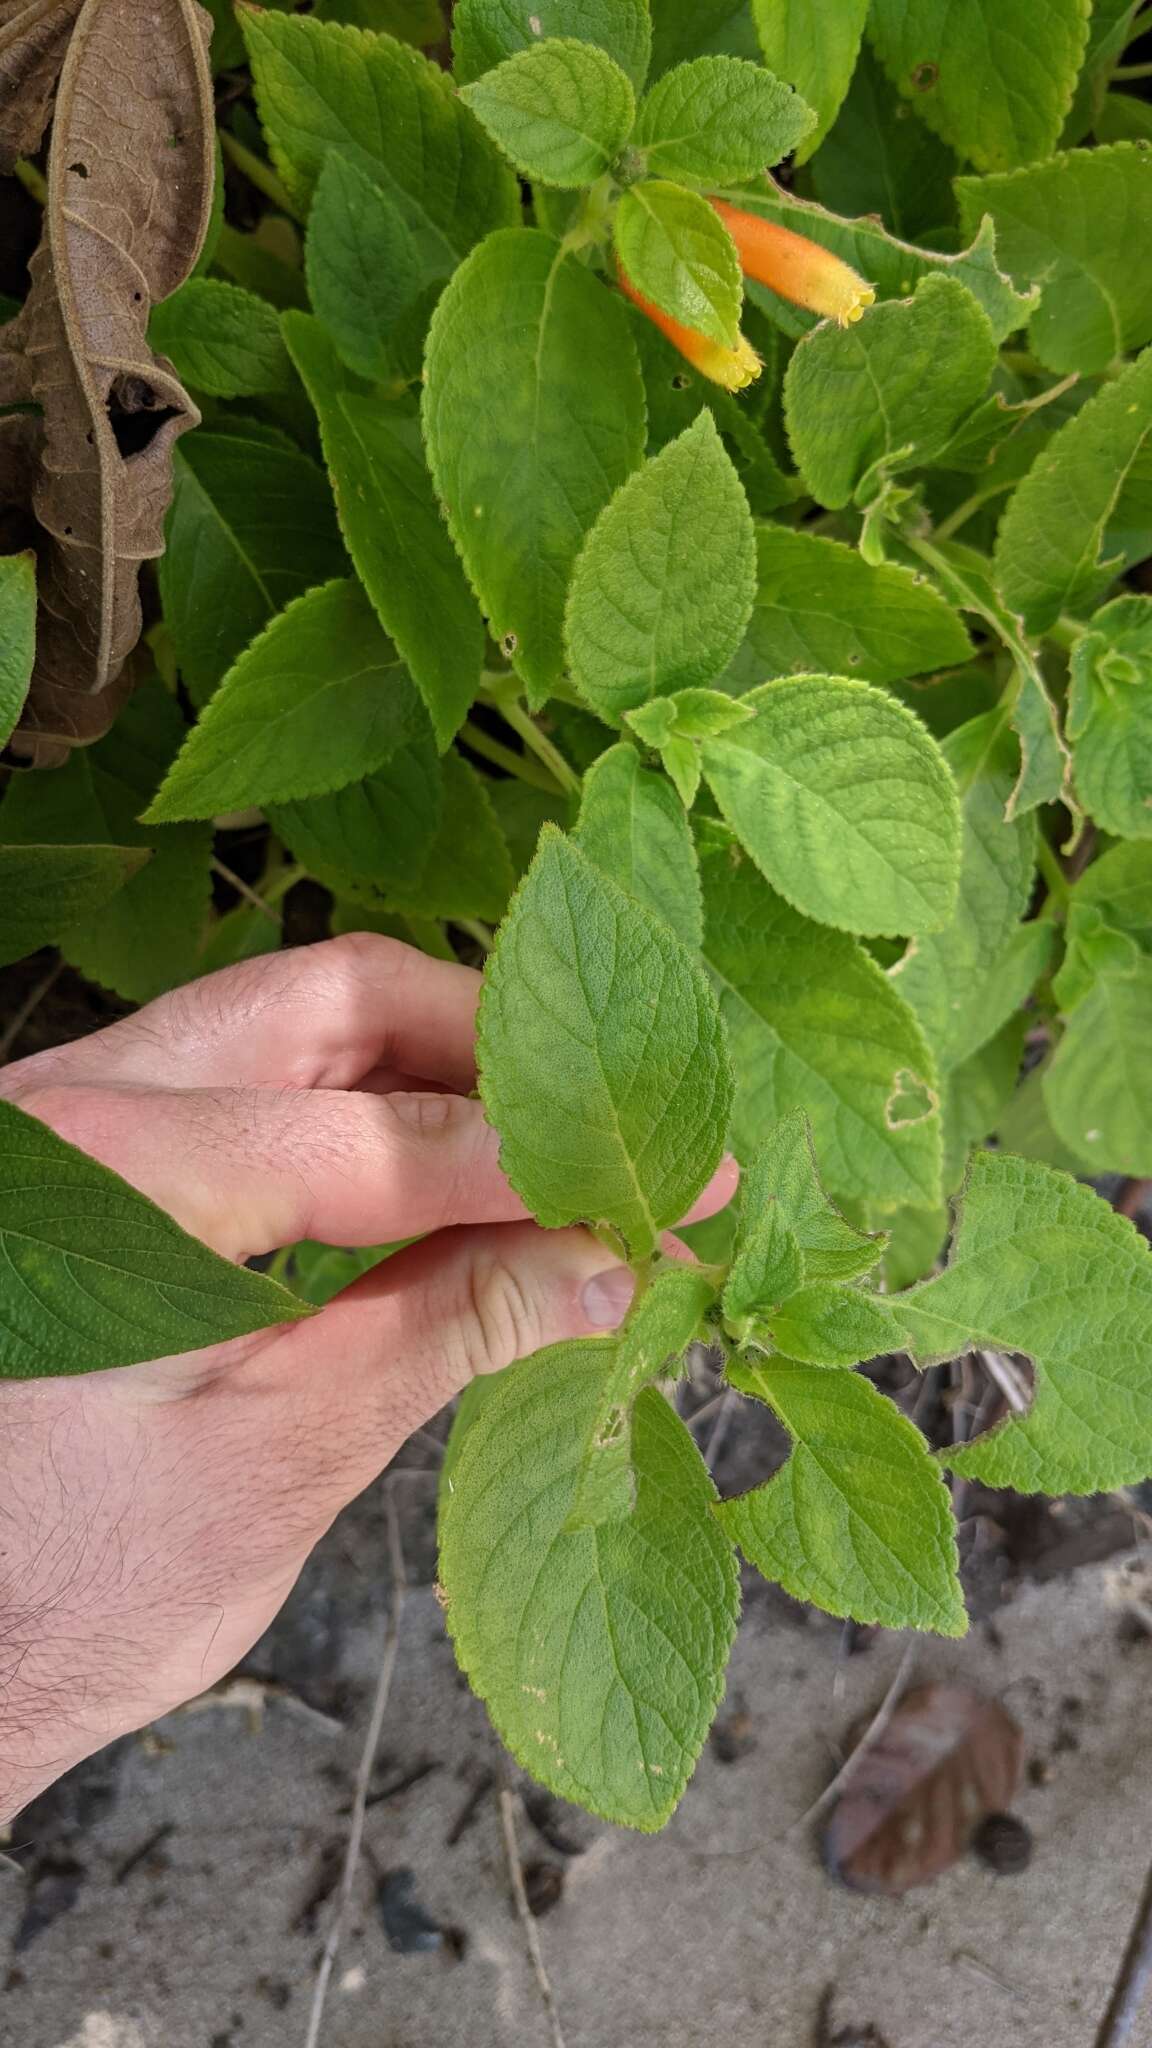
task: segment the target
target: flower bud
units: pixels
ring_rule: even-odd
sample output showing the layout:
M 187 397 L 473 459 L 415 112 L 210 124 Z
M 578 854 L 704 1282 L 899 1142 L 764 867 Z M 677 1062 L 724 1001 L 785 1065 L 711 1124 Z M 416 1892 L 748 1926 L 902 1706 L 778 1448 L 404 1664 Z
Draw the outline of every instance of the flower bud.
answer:
M 622 290 L 661 331 L 678 351 L 703 375 L 732 392 L 743 390 L 759 376 L 762 368 L 761 360 L 742 333 L 735 348 L 726 347 L 698 331 L 681 324 L 650 301 L 633 284 L 622 267 L 618 263 L 618 277 Z
M 818 243 L 714 197 L 709 201 L 732 236 L 745 275 L 771 288 L 781 296 L 845 327 L 859 320 L 864 310 L 875 302 L 876 292 L 848 264 Z

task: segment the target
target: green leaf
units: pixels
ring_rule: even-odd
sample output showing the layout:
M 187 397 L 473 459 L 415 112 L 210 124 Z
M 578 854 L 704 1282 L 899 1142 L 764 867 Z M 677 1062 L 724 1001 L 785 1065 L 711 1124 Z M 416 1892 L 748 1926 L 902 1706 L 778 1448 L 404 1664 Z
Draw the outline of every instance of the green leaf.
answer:
M 289 395 L 294 387 L 292 367 L 283 343 L 276 310 L 255 294 L 216 278 L 194 277 L 154 309 L 149 325 L 149 342 L 156 351 L 171 360 L 180 378 L 195 390 L 221 399 L 263 394 Z
M 103 845 L 82 846 L 28 845 L 0 846 L 0 966 L 25 957 L 98 910 L 148 861 L 147 850 Z
M 664 74 L 641 104 L 633 141 L 644 153 L 651 174 L 718 185 L 751 176 L 791 153 L 813 125 L 812 110 L 800 96 L 762 67 L 731 56 L 702 57 Z
M 711 682 L 733 654 L 749 615 L 755 588 L 755 538 L 746 498 L 709 412 L 703 410 L 692 425 L 627 481 L 601 514 L 576 563 L 567 605 L 566 628 L 569 662 L 575 686 L 608 723 L 652 697 Z
M 1057 372 L 1102 372 L 1120 355 L 1152 338 L 1152 281 L 1148 266 L 1131 258 L 1144 239 L 1152 200 L 1152 158 L 1145 146 L 1122 142 L 1108 147 L 1074 150 L 1004 175 L 956 180 L 964 231 L 970 232 L 989 214 L 995 223 L 999 259 L 1019 285 L 1040 281 L 1042 298 L 1028 325 L 1031 345 L 1042 364 Z
M 806 162 L 828 132 L 844 98 L 856 66 L 869 0 L 837 0 L 835 7 L 813 5 L 810 0 L 753 0 L 753 13 L 764 58 L 771 71 L 792 86 L 815 111 L 815 124 L 797 152 L 797 162 Z
M 338 788 L 388 759 L 412 734 L 420 714 L 407 670 L 381 629 L 359 583 L 339 580 L 308 592 L 279 614 L 239 659 L 189 735 L 145 815 L 146 822 L 171 822 L 321 794 Z
M 1033 0 L 920 0 L 913 11 L 904 0 L 872 0 L 868 32 L 891 79 L 928 125 L 980 170 L 1004 171 L 1049 155 L 1055 149 L 1071 102 L 1087 39 L 1089 0 L 1049 0 L 1039 35 Z
M 1126 141 L 1145 142 L 1152 141 L 1152 106 L 1147 100 L 1120 92 L 1110 92 L 1103 99 L 1100 112 L 1095 124 L 1097 140 L 1103 145 Z
M 655 454 L 694 421 L 702 407 L 707 407 L 725 438 L 725 444 L 741 478 L 754 513 L 760 516 L 794 502 L 801 493 L 799 480 L 786 474 L 746 409 L 746 402 L 697 372 L 638 308 L 632 308 L 632 327 L 644 377 L 648 417 L 648 453 Z M 775 333 L 767 333 L 767 353 L 772 358 L 778 344 Z
M 949 1264 L 944 1273 L 894 1300 L 897 1313 L 920 1362 L 959 1355 L 976 1344 L 1022 1352 L 1036 1363 L 1036 1384 L 1031 1409 L 946 1455 L 951 1470 L 1021 1492 L 1091 1492 L 1136 1482 L 1152 1471 L 1152 1254 L 1134 1227 L 1088 1188 L 1045 1166 L 996 1153 L 977 1152 L 972 1159 Z
M 616 1228 L 636 1259 L 653 1250 L 660 1232 L 685 1214 L 721 1158 L 731 1100 L 731 1074 L 716 1000 L 697 964 L 664 924 L 634 903 L 555 828 L 544 826 L 536 859 L 514 899 L 487 968 L 478 1026 L 479 1083 L 488 1116 L 501 1135 L 503 1171 L 539 1220 L 549 1228 L 582 1220 Z
M 770 1365 L 729 1369 L 735 1384 L 768 1404 L 794 1439 L 789 1461 L 766 1484 L 713 1510 L 722 1527 L 758 1570 L 796 1597 L 862 1623 L 928 1629 L 950 1637 L 965 1634 L 966 1618 L 958 1571 L 954 1519 L 948 1492 L 918 1430 L 866 1380 L 853 1373 L 828 1373 L 775 1359 Z
M 905 705 L 869 685 L 820 675 L 770 681 L 741 700 L 756 716 L 702 747 L 703 771 L 725 818 L 772 885 L 806 915 L 842 929 L 891 934 L 940 930 L 954 912 L 960 859 L 959 809 L 954 783 L 936 743 Z
M 652 1832 L 665 1822 L 681 1796 L 722 1693 L 724 1668 L 739 1612 L 735 1556 L 711 1514 L 715 1490 L 686 1429 L 660 1394 L 646 1388 L 636 1402 L 630 1443 L 636 1503 L 629 1517 L 571 1531 L 566 1528 L 597 1422 L 603 1387 L 617 1360 L 616 1340 L 555 1346 L 491 1383 L 462 1441 L 442 1513 L 440 1568 L 449 1625 L 461 1664 L 516 1759 L 551 1788 L 616 1822 Z
M 478 690 L 484 650 L 483 624 L 445 527 L 429 475 L 417 423 L 349 387 L 320 325 L 300 313 L 287 313 L 283 322 L 292 352 L 317 412 L 326 461 L 335 491 L 339 519 L 356 569 L 385 631 L 394 640 L 423 699 L 441 750 L 451 742 Z M 364 768 L 376 765 L 365 756 Z
M 854 326 L 843 328 L 826 322 L 800 342 L 791 359 L 785 379 L 785 415 L 792 449 L 809 488 L 821 504 L 835 508 L 876 495 L 876 476 L 926 464 L 945 445 L 957 421 L 982 398 L 996 361 L 996 346 L 989 320 L 968 289 L 955 278 L 923 278 L 911 299 L 876 305 Z
M 321 1307 L 357 1280 L 403 1247 L 397 1243 L 350 1249 L 335 1247 L 304 1238 L 292 1246 L 289 1273 L 289 1284 L 294 1295 L 316 1307 Z
M 35 655 L 36 597 L 35 556 L 30 552 L 0 556 L 0 749 L 6 744 L 20 717 L 31 678 Z
M 696 849 L 684 808 L 665 778 L 643 767 L 633 746 L 621 744 L 602 754 L 584 778 L 579 820 L 572 837 L 585 855 L 631 897 L 665 921 L 687 947 L 699 951 L 703 931 Z
M 213 268 L 278 308 L 307 307 L 308 294 L 304 276 L 298 265 L 299 239 L 293 225 L 282 215 L 266 214 L 254 232 L 240 232 L 225 221 L 222 225 L 213 260 Z
M 732 1143 L 741 1159 L 751 1158 L 781 1118 L 802 1109 L 809 1119 L 823 1177 L 833 1193 L 885 1205 L 929 1205 L 940 1200 L 940 1134 L 932 1057 L 917 1021 L 875 961 L 849 936 L 809 922 L 774 893 L 735 847 L 716 846 L 702 851 L 706 958 L 716 981 L 738 1076 Z
M 869 48 L 864 45 L 838 116 L 812 159 L 810 175 L 817 199 L 834 213 L 851 216 L 874 215 L 892 235 L 910 238 L 940 230 L 956 214 L 951 182 L 957 165 L 953 152 L 917 119 L 912 109 L 895 94 Z M 793 0 L 788 0 L 790 16 L 798 12 Z M 848 225 L 867 228 L 867 223 L 856 220 Z M 835 22 L 837 14 L 815 18 Z
M 574 38 L 606 50 L 639 90 L 647 73 L 651 44 L 651 25 L 646 0 L 456 0 L 452 26 L 455 77 L 460 84 L 469 84 L 516 52 L 534 47 L 540 38 Z
M 324 160 L 309 215 L 306 249 L 306 273 L 311 304 L 330 334 L 343 361 L 360 376 L 373 381 L 385 379 L 394 367 L 393 329 L 427 280 L 413 234 L 395 201 L 352 162 L 332 150 Z
M 1032 1070 L 1019 1085 L 1011 1101 L 999 1116 L 997 1130 L 1000 1147 L 1005 1151 L 1044 1163 L 1076 1176 L 1083 1173 L 1083 1163 L 1058 1137 L 1051 1124 L 1043 1094 L 1045 1068 L 1039 1067 Z M 909 1277 L 920 1278 L 920 1273 Z
M 734 1254 L 723 1292 L 722 1307 L 726 1328 L 738 1343 L 746 1343 L 752 1335 L 755 1318 L 766 1316 L 801 1287 L 804 1277 L 804 1260 L 800 1245 L 774 1192 L 765 1191 L 762 1172 L 754 1197 L 746 1175 L 742 1184 L 743 1201 Z M 763 1154 L 758 1154 L 752 1170 L 758 1166 Z
M 1109 926 L 1133 935 L 1144 951 L 1152 951 L 1152 847 L 1140 843 L 1118 846 L 1098 857 L 1077 881 L 1073 890 L 1073 906 L 1088 905 L 1101 908 Z
M 275 1282 L 219 1257 L 114 1173 L 59 1138 L 45 1124 L 0 1099 L 0 1377 L 26 1379 L 111 1369 L 215 1345 L 278 1324 L 294 1321 L 310 1312 Z
M 1152 1097 L 1147 1050 L 1148 1022 L 1152 1009 L 1152 958 L 1139 954 L 1126 966 L 1100 971 L 1067 1020 L 1066 1027 L 1043 1079 L 1044 1100 L 1054 1129 L 1087 1171 L 1095 1173 L 1117 1172 L 1142 1177 L 1152 1174 Z
M 671 736 L 697 741 L 718 736 L 756 715 L 753 709 L 735 701 L 722 691 L 699 687 L 685 689 L 667 697 L 655 698 L 625 714 L 625 722 L 646 743 L 656 747 L 664 745 Z
M 182 677 L 196 706 L 203 706 L 242 651 L 276 612 L 317 582 L 348 573 L 328 483 L 319 467 L 302 453 L 247 421 L 223 432 L 203 429 L 183 439 L 173 452 L 175 494 L 167 525 L 166 550 L 158 566 L 164 621 L 173 639 Z
M 650 0 L 653 26 L 652 73 L 655 78 L 675 65 L 708 54 L 726 54 L 756 61 L 760 54 L 747 0 Z
M 424 397 L 424 427 L 433 479 L 446 508 L 450 529 L 495 638 L 503 645 L 536 704 L 544 701 L 563 675 L 562 618 L 569 577 L 585 536 L 609 498 L 641 460 L 644 436 L 642 383 L 622 301 L 548 236 L 530 229 L 490 237 L 456 273 L 436 308 L 428 340 Z
M 1088 40 L 1077 86 L 1061 139 L 1066 148 L 1080 141 L 1092 130 L 1098 142 L 1116 140 L 1101 121 L 1101 109 L 1107 105 L 1106 93 L 1113 68 L 1120 60 L 1131 35 L 1131 25 L 1142 0 L 1092 0 Z
M 678 322 L 729 348 L 737 344 L 742 297 L 742 280 L 739 259 L 731 236 L 705 198 L 665 179 L 651 179 L 626 190 L 618 203 L 614 224 L 615 249 L 630 280 L 643 295 Z
M 242 902 L 233 909 L 211 919 L 199 945 L 196 964 L 198 973 L 205 974 L 278 950 L 283 936 L 282 925 L 267 914 Z
M 314 0 L 312 12 L 319 20 L 344 22 L 378 34 L 387 34 L 417 47 L 425 48 L 440 41 L 444 33 L 444 17 L 438 0 Z
M 1028 1020 L 1018 1012 L 986 1043 L 959 1064 L 945 1077 L 942 1106 L 945 1160 L 943 1177 L 946 1193 L 953 1194 L 962 1184 L 971 1148 L 997 1133 L 1001 1117 L 1013 1098 L 1022 1065 Z M 908 1276 L 919 1279 L 920 1272 Z
M 152 849 L 152 857 L 103 906 L 59 934 L 60 951 L 77 971 L 133 1002 L 143 1003 L 196 974 L 198 943 L 209 905 L 212 838 L 207 824 L 153 825 L 138 822 L 187 730 L 177 707 L 155 679 L 131 696 L 108 735 L 94 746 L 74 749 L 68 763 L 50 773 L 14 777 L 0 808 L 0 841 L 30 847 L 48 842 L 82 848 Z
M 1146 596 L 1120 597 L 1094 615 L 1090 631 L 1075 644 L 1071 654 L 1068 732 L 1073 745 L 1075 785 L 1083 806 L 1104 830 L 1119 837 L 1152 838 L 1152 600 Z
M 757 594 L 745 638 L 725 674 L 725 685 L 740 693 L 771 677 L 806 672 L 852 675 L 856 680 L 884 684 L 967 660 L 972 646 L 957 614 L 926 581 L 896 564 L 868 565 L 854 547 L 801 530 L 768 523 L 757 528 Z
M 899 1342 L 898 1328 L 891 1311 L 876 1304 L 872 1297 L 851 1286 L 821 1280 L 802 1287 L 773 1311 L 756 1317 L 755 1343 L 769 1343 L 790 1362 L 826 1368 L 846 1368 L 896 1348 Z
M 1152 431 L 1152 347 L 1103 387 L 1056 433 L 1009 501 L 998 531 L 995 552 L 996 582 L 1005 601 L 1037 633 L 1052 623 L 1063 609 L 1079 610 L 1098 599 L 1119 569 L 1118 560 L 1099 561 L 1104 534 L 1126 478 Z
M 514 225 L 520 214 L 519 194 L 511 171 L 439 67 L 393 38 L 311 18 L 250 11 L 244 13 L 242 28 L 252 68 L 258 109 L 274 162 L 292 200 L 306 209 L 329 148 L 347 157 L 393 199 L 412 232 L 428 275 L 445 277 L 479 240 L 494 228 Z
M 742 1175 L 743 1212 L 737 1251 L 723 1300 L 726 1312 L 735 1293 L 751 1304 L 755 1277 L 755 1256 L 746 1275 L 742 1267 L 746 1248 L 754 1252 L 760 1212 L 770 1204 L 778 1205 L 780 1214 L 802 1257 L 803 1274 L 809 1280 L 849 1279 L 871 1271 L 880 1262 L 885 1238 L 867 1235 L 845 1220 L 831 1203 L 822 1186 L 807 1117 L 799 1109 L 783 1117 L 769 1133 Z
M 605 51 L 589 41 L 550 39 L 519 51 L 461 91 L 460 95 L 523 177 L 548 185 L 572 188 L 588 185 L 604 174 L 627 141 L 635 118 L 635 100 L 628 76 Z

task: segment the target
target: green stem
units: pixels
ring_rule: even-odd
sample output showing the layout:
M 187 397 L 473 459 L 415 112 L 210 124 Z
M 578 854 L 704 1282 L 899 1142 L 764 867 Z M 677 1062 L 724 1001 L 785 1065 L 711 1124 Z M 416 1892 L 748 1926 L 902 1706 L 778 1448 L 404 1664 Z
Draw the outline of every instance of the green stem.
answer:
M 1063 915 L 1071 899 L 1070 887 L 1053 849 L 1042 832 L 1037 834 L 1037 859 L 1040 870 L 1048 887 L 1049 899 L 1054 914 Z
M 305 216 L 292 199 L 283 183 L 269 164 L 239 141 L 230 131 L 222 128 L 218 132 L 223 153 L 274 206 L 298 223 L 303 223 Z
M 502 687 L 494 690 L 490 687 L 484 692 L 507 723 L 547 768 L 565 792 L 578 796 L 582 792 L 580 779 L 558 750 L 542 731 L 528 712 L 507 690 L 508 678 L 501 676 L 491 679 Z
M 488 955 L 492 952 L 494 944 L 494 935 L 491 927 L 479 920 L 458 917 L 450 920 L 458 929 L 466 934 Z
M 1043 637 L 1064 651 L 1070 651 L 1087 630 L 1080 622 L 1066 615 L 1061 615 L 1044 633 Z
M 934 528 L 935 537 L 939 540 L 947 540 L 960 530 L 986 502 L 1010 487 L 1006 484 L 997 484 L 980 491 L 974 492 Z
M 1133 81 L 1152 77 L 1152 62 L 1144 62 L 1136 64 L 1116 67 L 1111 74 L 1112 81 Z
M 554 776 L 533 758 L 514 752 L 470 721 L 466 721 L 459 736 L 471 750 L 518 779 L 549 794 L 562 793 L 561 786 Z

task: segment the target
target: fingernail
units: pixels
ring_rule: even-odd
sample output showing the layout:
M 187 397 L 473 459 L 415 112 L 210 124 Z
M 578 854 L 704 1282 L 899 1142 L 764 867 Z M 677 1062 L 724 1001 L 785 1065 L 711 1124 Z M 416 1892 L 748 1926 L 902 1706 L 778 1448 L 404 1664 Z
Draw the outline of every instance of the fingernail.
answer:
M 581 1296 L 583 1310 L 588 1322 L 595 1328 L 608 1330 L 617 1328 L 623 1320 L 632 1301 L 635 1291 L 635 1276 L 627 1267 L 617 1266 L 593 1277 L 585 1283 Z

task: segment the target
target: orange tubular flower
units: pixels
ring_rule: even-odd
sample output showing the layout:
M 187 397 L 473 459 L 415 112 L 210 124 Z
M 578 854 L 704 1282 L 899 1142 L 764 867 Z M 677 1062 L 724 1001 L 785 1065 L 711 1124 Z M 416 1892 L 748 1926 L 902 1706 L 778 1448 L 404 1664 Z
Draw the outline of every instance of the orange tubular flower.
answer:
M 732 392 L 743 390 L 759 376 L 762 368 L 761 360 L 742 334 L 735 348 L 729 348 L 678 322 L 641 294 L 618 263 L 618 277 L 622 290 L 663 333 L 676 349 L 702 374 Z
M 875 302 L 875 291 L 850 266 L 818 243 L 713 197 L 710 202 L 733 238 L 745 274 L 793 302 L 846 326 L 859 320 L 864 310 Z

